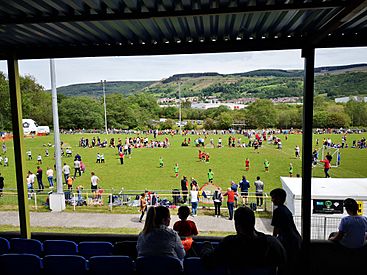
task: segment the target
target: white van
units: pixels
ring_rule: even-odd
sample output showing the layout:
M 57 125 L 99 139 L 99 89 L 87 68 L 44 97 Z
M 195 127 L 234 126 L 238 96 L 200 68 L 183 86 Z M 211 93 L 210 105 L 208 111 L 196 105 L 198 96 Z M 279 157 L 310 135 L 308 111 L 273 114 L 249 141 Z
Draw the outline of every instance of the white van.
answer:
M 32 119 L 22 119 L 23 131 L 24 135 L 32 135 L 32 134 L 36 135 L 38 132 L 38 126 L 36 122 Z
M 38 134 L 43 134 L 48 135 L 50 134 L 50 130 L 49 126 L 38 126 Z

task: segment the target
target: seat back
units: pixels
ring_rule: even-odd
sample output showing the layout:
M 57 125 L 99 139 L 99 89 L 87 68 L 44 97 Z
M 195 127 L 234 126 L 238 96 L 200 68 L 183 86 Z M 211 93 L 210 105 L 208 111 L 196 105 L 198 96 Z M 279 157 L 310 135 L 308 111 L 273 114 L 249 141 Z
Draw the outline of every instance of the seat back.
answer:
M 10 240 L 10 252 L 13 253 L 17 253 L 22 254 L 20 253 L 33 254 L 39 256 L 41 256 L 43 251 L 43 247 L 42 243 L 38 240 L 33 239 L 15 238 L 11 239 Z
M 89 259 L 89 275 L 116 275 L 117 273 L 121 275 L 132 275 L 135 270 L 135 266 L 133 261 L 130 257 L 126 256 L 94 256 Z
M 178 275 L 183 273 L 183 269 L 181 261 L 176 258 L 171 257 L 167 256 L 144 256 L 136 258 L 136 270 L 138 275 L 143 275 L 147 274 L 152 275 L 162 275 L 162 268 L 165 274 Z
M 204 265 L 202 261 L 199 257 L 189 257 L 191 258 L 186 258 L 184 261 L 184 270 L 186 275 L 221 275 L 226 274 L 226 270 L 224 266 L 219 266 L 211 268 Z
M 5 254 L 0 256 L 0 273 L 3 275 L 25 275 L 23 274 L 32 275 L 40 275 L 42 266 L 42 261 L 40 257 L 36 255 L 30 254 Z
M 43 242 L 43 245 L 44 255 L 77 255 L 78 253 L 78 247 L 76 243 L 72 241 L 64 240 L 47 240 Z
M 117 242 L 114 244 L 113 253 L 115 255 L 119 255 L 128 256 L 132 258 L 132 259 L 136 259 L 137 257 L 137 251 L 136 247 L 137 243 L 136 241 L 123 241 L 121 242 Z
M 10 249 L 10 244 L 8 240 L 4 238 L 0 237 L 0 255 L 8 253 Z
M 80 242 L 78 247 L 79 251 L 79 255 L 80 255 L 86 258 L 89 258 L 93 256 L 107 256 L 112 255 L 113 249 L 113 245 L 109 242 L 101 242 L 103 241 L 97 242 L 86 241 L 84 242 Z
M 44 270 L 44 275 L 64 275 L 70 272 L 74 274 L 82 275 L 86 275 L 87 271 L 87 262 L 85 258 L 81 256 L 77 255 L 48 255 L 43 258 Z

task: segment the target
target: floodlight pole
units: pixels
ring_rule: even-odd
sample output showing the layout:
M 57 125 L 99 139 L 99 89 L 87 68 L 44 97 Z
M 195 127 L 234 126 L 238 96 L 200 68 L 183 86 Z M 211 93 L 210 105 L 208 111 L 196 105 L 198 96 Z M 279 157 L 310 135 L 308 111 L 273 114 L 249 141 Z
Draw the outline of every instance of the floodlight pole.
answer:
M 105 133 L 108 134 L 107 121 L 106 103 L 105 90 L 106 80 L 102 80 L 104 81 L 101 80 L 102 87 L 103 92 L 104 106 L 104 110 L 105 126 Z
M 179 132 L 181 136 L 182 134 L 181 124 L 182 118 L 181 102 L 181 87 L 180 89 L 181 84 L 179 81 L 178 85 L 179 99 Z
M 53 125 L 54 129 L 54 137 L 56 169 L 57 192 L 50 194 L 50 209 L 53 211 L 61 211 L 65 209 L 65 198 L 63 190 L 62 168 L 61 163 L 61 144 L 59 128 L 59 120 L 58 113 L 57 96 L 56 83 L 55 64 L 54 59 L 50 59 L 50 73 L 51 77 L 52 99 Z

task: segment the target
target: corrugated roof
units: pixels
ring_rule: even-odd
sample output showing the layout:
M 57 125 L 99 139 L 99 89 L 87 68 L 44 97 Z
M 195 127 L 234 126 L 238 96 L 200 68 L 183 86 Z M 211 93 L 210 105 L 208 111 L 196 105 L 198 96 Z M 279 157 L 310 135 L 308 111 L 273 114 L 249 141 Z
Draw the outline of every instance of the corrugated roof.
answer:
M 4 58 L 14 54 L 21 58 L 71 57 L 78 56 L 166 54 L 234 51 L 289 49 L 308 47 L 318 47 L 367 46 L 367 0 L 362 0 L 198 0 L 13 0 L 11 1 L 0 1 L 0 56 Z

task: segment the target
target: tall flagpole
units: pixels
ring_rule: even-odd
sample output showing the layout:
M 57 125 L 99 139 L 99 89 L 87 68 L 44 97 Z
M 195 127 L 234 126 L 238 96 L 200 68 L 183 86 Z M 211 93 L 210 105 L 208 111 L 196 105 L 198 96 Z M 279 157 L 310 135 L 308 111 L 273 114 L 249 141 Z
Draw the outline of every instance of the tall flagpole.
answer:
M 181 94 L 180 81 L 179 83 L 178 89 L 179 95 L 179 132 L 181 136 L 182 134 L 182 130 L 181 128 L 182 124 L 181 126 L 182 122 L 181 124 L 182 118 L 181 102 Z
M 108 134 L 107 121 L 106 103 L 106 102 L 105 90 L 106 80 L 103 81 L 101 80 L 103 92 L 104 106 L 104 110 L 105 126 L 105 133 Z

